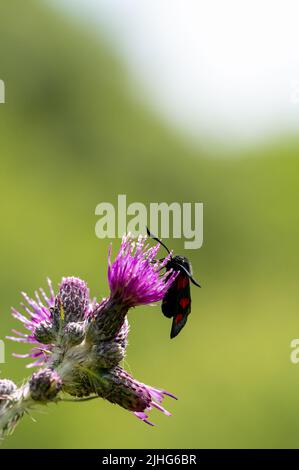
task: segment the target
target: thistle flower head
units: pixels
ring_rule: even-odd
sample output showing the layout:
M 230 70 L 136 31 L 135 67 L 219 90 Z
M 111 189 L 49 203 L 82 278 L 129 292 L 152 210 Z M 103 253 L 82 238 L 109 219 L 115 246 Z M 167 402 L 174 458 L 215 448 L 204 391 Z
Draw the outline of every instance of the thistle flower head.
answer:
M 157 255 L 160 245 L 158 244 L 151 248 L 146 243 L 147 237 L 139 237 L 135 242 L 129 234 L 123 237 L 120 249 L 113 263 L 111 263 L 111 246 L 109 250 L 108 263 L 108 280 L 110 288 L 111 297 L 118 298 L 129 307 L 156 302 L 162 299 L 178 274 L 173 271 L 169 276 L 169 271 L 161 276 L 161 270 L 166 264 L 170 256 L 169 254 L 162 262 L 155 259 Z
M 7 336 L 7 338 L 20 343 L 28 343 L 34 345 L 30 352 L 23 354 L 14 354 L 15 357 L 24 358 L 31 358 L 35 360 L 26 367 L 40 366 L 45 364 L 48 360 L 57 339 L 58 331 L 60 327 L 74 319 L 76 322 L 88 317 L 91 313 L 93 308 L 93 303 L 89 301 L 89 292 L 85 282 L 76 277 L 63 278 L 59 289 L 59 293 L 55 296 L 51 281 L 48 279 L 49 292 L 48 296 L 42 288 L 35 292 L 35 298 L 30 298 L 25 292 L 21 293 L 26 303 L 21 303 L 24 314 L 12 307 L 12 315 L 21 322 L 28 332 L 24 333 L 14 329 L 12 331 L 15 336 Z M 76 327 L 77 333 L 80 327 Z M 74 328 L 70 329 L 74 334 Z
M 177 398 L 164 390 L 160 390 L 144 384 L 136 380 L 122 368 L 118 366 L 101 375 L 101 380 L 97 389 L 97 393 L 104 398 L 113 403 L 116 403 L 132 412 L 139 419 L 152 426 L 154 426 L 152 422 L 148 420 L 149 414 L 154 407 L 168 416 L 172 416 L 161 404 L 161 403 L 166 395 L 175 399 Z
M 35 336 L 35 332 L 47 325 L 51 325 L 52 321 L 51 316 L 51 309 L 54 307 L 55 297 L 51 281 L 48 279 L 49 292 L 48 296 L 42 288 L 35 292 L 35 298 L 30 298 L 26 293 L 22 293 L 25 303 L 21 303 L 21 307 L 25 313 L 21 313 L 14 308 L 12 308 L 12 314 L 16 319 L 20 321 L 28 332 L 24 333 L 14 329 L 12 331 L 15 336 L 8 336 L 7 338 L 20 343 L 27 343 L 35 345 L 28 354 L 14 354 L 15 357 L 28 358 L 34 359 L 34 361 L 26 367 L 42 365 L 45 361 L 47 357 L 45 350 L 51 350 L 51 345 L 42 342 L 42 340 L 38 336 Z

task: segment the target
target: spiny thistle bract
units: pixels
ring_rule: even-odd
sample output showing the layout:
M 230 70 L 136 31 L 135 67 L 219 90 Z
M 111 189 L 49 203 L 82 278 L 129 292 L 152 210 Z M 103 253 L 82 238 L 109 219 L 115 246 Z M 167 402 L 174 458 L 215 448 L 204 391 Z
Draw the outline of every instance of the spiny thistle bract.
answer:
M 0 437 L 10 433 L 23 415 L 37 405 L 66 400 L 66 394 L 71 395 L 75 401 L 101 397 L 130 411 L 138 418 L 148 424 L 153 425 L 148 419 L 149 411 L 154 407 L 166 414 L 171 415 L 160 405 L 165 396 L 175 397 L 170 393 L 146 385 L 136 380 L 119 365 L 125 356 L 129 329 L 127 314 L 130 308 L 158 301 L 162 299 L 177 275 L 176 272 L 162 274 L 161 269 L 166 265 L 168 258 L 161 261 L 155 260 L 160 244 L 150 248 L 144 236 L 134 241 L 129 234 L 122 238 L 121 246 L 115 260 L 111 263 L 111 246 L 109 250 L 108 267 L 109 297 L 98 303 L 89 299 L 89 291 L 85 282 L 78 278 L 70 277 L 63 278 L 56 295 L 48 279 L 49 292 L 48 296 L 43 289 L 35 292 L 35 298 L 30 298 L 27 294 L 22 293 L 25 303 L 21 304 L 24 314 L 12 308 L 12 315 L 21 322 L 26 329 L 27 334 L 13 329 L 14 336 L 7 337 L 18 342 L 33 344 L 32 350 L 25 354 L 14 354 L 18 357 L 29 358 L 33 360 L 27 367 L 40 366 L 39 370 L 33 374 L 27 382 L 18 388 L 9 379 L 0 380 Z

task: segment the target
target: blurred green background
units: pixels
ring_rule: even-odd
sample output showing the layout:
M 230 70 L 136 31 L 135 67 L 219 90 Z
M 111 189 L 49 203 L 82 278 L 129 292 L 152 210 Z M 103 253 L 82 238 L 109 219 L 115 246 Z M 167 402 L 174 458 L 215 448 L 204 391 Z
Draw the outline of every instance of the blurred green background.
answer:
M 56 285 L 64 275 L 78 275 L 88 282 L 92 295 L 105 296 L 108 292 L 106 274 L 108 240 L 97 240 L 94 229 L 97 218 L 93 213 L 97 204 L 104 201 L 116 203 L 118 194 L 126 194 L 128 202 L 185 201 L 204 202 L 204 245 L 200 250 L 185 252 L 192 260 L 195 275 L 202 283 L 202 290 L 193 289 L 193 310 L 187 326 L 175 340 L 169 341 L 170 323 L 161 315 L 159 307 L 140 307 L 130 313 L 131 332 L 126 367 L 140 381 L 169 390 L 179 397 L 178 401 L 166 400 L 165 407 L 174 413 L 170 419 L 153 410 L 154 429 L 144 425 L 123 409 L 101 400 L 88 403 L 51 406 L 34 415 L 36 424 L 26 417 L 17 428 L 14 434 L 1 444 L 1 448 L 138 448 L 299 447 L 299 367 L 290 362 L 290 341 L 299 335 L 298 258 L 299 139 L 286 137 L 245 151 L 241 158 L 229 158 L 228 154 L 209 157 L 181 139 L 145 107 L 137 96 L 124 66 L 103 39 L 39 1 L 30 0 L 22 1 L 12 0 L 1 4 L 0 35 L 0 78 L 6 83 L 6 104 L 0 106 L 1 169 L 0 175 L 1 207 L 0 255 L 1 263 L 0 338 L 4 338 L 17 323 L 10 315 L 10 307 L 19 305 L 22 289 L 31 295 L 38 286 L 46 286 L 45 278 L 49 275 Z M 26 352 L 27 347 L 6 341 L 6 363 L 1 365 L 1 377 L 8 377 L 19 383 L 30 373 L 25 367 L 26 361 L 10 357 L 13 351 Z M 182 240 L 167 243 L 178 252 L 184 253 Z M 119 240 L 113 240 L 114 250 L 119 246 Z

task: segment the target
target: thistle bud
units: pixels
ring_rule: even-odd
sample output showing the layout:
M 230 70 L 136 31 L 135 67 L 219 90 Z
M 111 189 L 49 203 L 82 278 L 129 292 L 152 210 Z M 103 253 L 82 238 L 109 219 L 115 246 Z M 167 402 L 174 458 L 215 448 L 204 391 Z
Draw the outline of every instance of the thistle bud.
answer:
M 17 388 L 13 381 L 12 381 L 8 379 L 3 379 L 1 380 L 0 381 L 0 396 L 5 395 L 11 395 Z
M 8 397 L 14 393 L 17 389 L 16 385 L 10 380 L 6 379 L 2 379 L 1 381 L 0 379 L 0 406 L 7 401 L 7 397 Z
M 32 399 L 38 401 L 48 401 L 53 400 L 56 396 L 62 389 L 62 382 L 60 377 L 57 372 L 51 369 L 47 368 L 48 369 L 42 369 L 37 372 L 33 374 L 29 382 L 30 392 Z
M 50 344 L 54 342 L 56 336 L 52 323 L 46 320 L 40 322 L 40 323 L 36 328 L 34 332 L 34 337 L 39 343 L 46 344 Z
M 113 403 L 117 403 L 124 408 L 134 412 L 141 412 L 150 407 L 151 405 L 151 395 L 147 387 L 134 379 L 125 371 L 119 367 L 115 367 L 115 368 L 101 374 L 101 379 L 97 391 L 98 394 Z
M 84 319 L 85 313 L 87 309 L 89 301 L 89 292 L 86 283 L 80 279 L 75 277 L 68 277 L 63 279 L 60 285 L 60 294 L 61 304 L 64 314 L 64 319 L 66 323 L 71 322 L 81 321 Z
M 114 367 L 124 358 L 125 354 L 125 348 L 123 348 L 121 344 L 115 341 L 104 341 L 93 347 L 93 354 L 95 362 L 98 367 L 108 369 Z
M 64 331 L 64 340 L 66 344 L 73 346 L 79 344 L 83 341 L 85 332 L 85 326 L 83 322 L 70 322 L 65 326 Z

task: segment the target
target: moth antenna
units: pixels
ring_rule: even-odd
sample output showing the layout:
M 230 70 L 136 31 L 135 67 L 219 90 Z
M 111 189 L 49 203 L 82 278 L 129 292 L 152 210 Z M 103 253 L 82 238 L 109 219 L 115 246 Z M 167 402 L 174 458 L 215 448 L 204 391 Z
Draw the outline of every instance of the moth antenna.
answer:
M 180 264 L 177 265 L 181 268 L 179 269 L 183 270 L 185 272 L 193 284 L 199 287 L 201 287 L 199 283 L 193 278 L 191 274 L 185 267 Z
M 171 254 L 169 249 L 166 246 L 159 238 L 154 236 L 150 231 L 148 227 L 146 227 L 147 232 L 148 236 L 152 238 L 152 239 L 156 241 L 167 250 L 168 254 Z
M 201 287 L 201 286 L 191 275 L 190 279 L 192 283 L 198 287 L 202 288 Z

